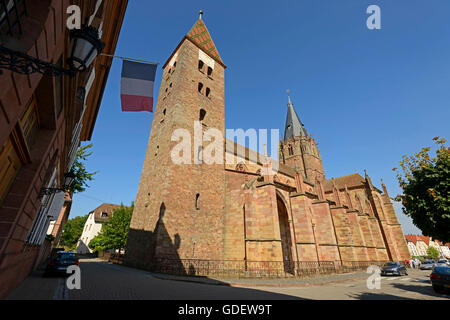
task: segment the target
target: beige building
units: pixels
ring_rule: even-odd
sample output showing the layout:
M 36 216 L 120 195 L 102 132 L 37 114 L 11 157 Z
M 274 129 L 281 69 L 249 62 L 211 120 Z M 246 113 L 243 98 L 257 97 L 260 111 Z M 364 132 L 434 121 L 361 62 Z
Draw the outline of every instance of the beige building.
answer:
M 84 227 L 83 232 L 78 242 L 77 249 L 77 253 L 82 254 L 87 254 L 92 253 L 92 249 L 89 246 L 89 242 L 100 233 L 103 223 L 107 222 L 113 214 L 114 210 L 120 208 L 120 205 L 108 204 L 103 204 L 97 208 L 90 213 Z
M 407 242 L 408 248 L 411 256 L 427 256 L 427 249 L 430 247 L 434 247 L 439 253 L 441 258 L 450 259 L 450 251 L 449 244 L 444 244 L 438 240 L 434 240 L 430 237 L 415 235 L 406 235 L 405 237 Z

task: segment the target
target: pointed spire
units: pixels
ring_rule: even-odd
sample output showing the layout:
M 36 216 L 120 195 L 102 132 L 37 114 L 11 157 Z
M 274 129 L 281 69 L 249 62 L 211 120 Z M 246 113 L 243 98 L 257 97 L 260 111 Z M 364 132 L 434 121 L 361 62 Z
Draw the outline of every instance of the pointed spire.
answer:
M 386 185 L 384 183 L 383 179 L 381 179 L 382 187 L 384 194 L 385 195 L 389 197 L 389 195 Z
M 366 170 L 364 170 L 365 174 L 365 178 L 367 183 L 368 183 L 370 190 L 374 190 L 374 187 L 372 183 L 371 179 L 368 174 Z
M 287 90 L 288 96 L 288 110 L 285 129 L 285 140 L 289 138 L 298 137 L 305 137 L 307 136 L 307 132 L 304 126 L 295 110 L 292 102 L 290 96 L 290 90 Z
M 200 11 L 200 17 L 191 29 L 187 35 L 187 39 L 188 38 L 202 50 L 221 64 L 224 64 L 221 58 L 209 32 L 203 20 L 202 19 L 203 15 L 203 11 Z

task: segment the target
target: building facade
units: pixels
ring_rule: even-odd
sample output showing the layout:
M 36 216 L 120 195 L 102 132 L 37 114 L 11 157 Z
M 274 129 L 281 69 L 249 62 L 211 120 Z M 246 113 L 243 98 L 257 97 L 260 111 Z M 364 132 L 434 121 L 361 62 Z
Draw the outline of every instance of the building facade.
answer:
M 41 196 L 42 188 L 58 188 L 62 186 L 65 174 L 71 170 L 80 142 L 91 138 L 100 104 L 112 61 L 110 57 L 98 56 L 88 69 L 73 77 L 44 75 L 40 73 L 23 74 L 3 69 L 0 75 L 0 257 L 0 299 L 19 284 L 41 260 L 44 241 L 51 221 L 58 221 L 66 199 L 64 192 Z M 69 17 L 68 6 L 75 5 L 80 7 L 82 24 L 94 27 L 105 44 L 104 53 L 114 53 L 128 0 L 5 0 L 0 8 L 0 46 L 22 53 L 67 69 L 66 61 L 70 54 L 71 43 L 66 21 Z
M 125 260 L 130 265 L 147 268 L 166 259 L 173 260 L 240 261 L 277 261 L 289 265 L 293 262 L 332 262 L 340 264 L 358 261 L 400 261 L 409 256 L 408 248 L 385 185 L 380 190 L 373 185 L 369 176 L 351 175 L 334 179 L 326 179 L 320 153 L 315 140 L 306 130 L 289 98 L 285 134 L 280 144 L 279 163 L 230 140 L 221 145 L 222 150 L 214 151 L 215 162 L 209 163 L 203 157 L 215 140 L 225 135 L 225 66 L 203 21 L 199 19 L 183 39 L 165 64 L 158 100 L 132 219 Z M 183 129 L 194 139 L 183 159 L 193 161 L 179 162 L 173 160 L 173 155 L 179 151 L 179 142 L 173 136 L 175 129 Z M 211 144 L 202 143 L 202 138 Z
M 77 253 L 82 254 L 89 254 L 93 252 L 89 245 L 90 241 L 99 234 L 102 229 L 103 224 L 108 221 L 112 217 L 114 210 L 120 208 L 120 205 L 108 204 L 103 204 L 91 212 L 90 212 L 87 220 L 84 226 L 82 234 L 78 242 L 77 247 Z
M 441 258 L 450 259 L 450 243 L 445 244 L 438 240 L 434 240 L 430 237 L 419 235 L 406 235 L 405 237 L 407 242 L 409 251 L 411 256 L 421 256 L 425 257 L 428 256 L 427 249 L 431 247 L 435 248 L 439 253 Z

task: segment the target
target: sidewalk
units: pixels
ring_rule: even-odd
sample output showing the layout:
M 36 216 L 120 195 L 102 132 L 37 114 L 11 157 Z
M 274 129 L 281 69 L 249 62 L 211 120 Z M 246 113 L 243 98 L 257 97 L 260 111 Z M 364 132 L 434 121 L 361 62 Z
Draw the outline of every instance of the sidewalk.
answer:
M 359 272 L 343 274 L 324 275 L 320 277 L 300 278 L 294 278 L 286 279 L 288 278 L 271 279 L 249 278 L 241 278 L 237 279 L 208 277 L 194 277 L 170 275 L 150 272 L 149 274 L 154 277 L 163 280 L 191 282 L 213 285 L 219 285 L 237 287 L 296 287 L 319 286 L 345 282 L 360 279 L 366 279 L 370 275 L 364 272 Z

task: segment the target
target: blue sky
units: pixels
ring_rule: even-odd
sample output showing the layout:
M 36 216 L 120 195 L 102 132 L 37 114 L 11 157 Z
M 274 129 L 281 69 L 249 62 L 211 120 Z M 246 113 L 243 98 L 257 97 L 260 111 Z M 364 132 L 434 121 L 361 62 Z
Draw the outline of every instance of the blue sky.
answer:
M 383 177 L 392 197 L 401 192 L 392 169 L 397 166 L 403 155 L 417 152 L 421 147 L 431 145 L 433 136 L 449 138 L 450 98 L 450 26 L 448 19 L 450 4 L 448 0 L 412 0 L 378 1 L 349 0 L 211 1 L 181 0 L 166 2 L 135 0 L 130 2 L 115 55 L 164 63 L 183 37 L 197 20 L 200 8 L 204 11 L 204 20 L 226 66 L 226 128 L 284 129 L 287 107 L 286 89 L 290 89 L 295 108 L 308 130 L 319 143 L 327 178 L 368 171 L 377 187 Z M 121 61 L 117 59 L 113 64 L 93 135 L 94 153 L 87 165 L 89 170 L 99 172 L 88 191 L 74 197 L 71 217 L 87 214 L 103 202 L 128 204 L 135 199 L 153 118 L 151 113 L 122 113 L 120 105 L 120 83 Z M 368 30 L 366 8 L 372 4 L 380 5 L 382 17 L 382 30 Z M 401 212 L 400 207 L 396 206 L 405 233 L 419 232 Z M 160 67 L 157 74 L 154 95 L 158 94 L 162 71 Z

